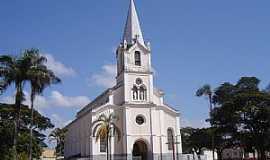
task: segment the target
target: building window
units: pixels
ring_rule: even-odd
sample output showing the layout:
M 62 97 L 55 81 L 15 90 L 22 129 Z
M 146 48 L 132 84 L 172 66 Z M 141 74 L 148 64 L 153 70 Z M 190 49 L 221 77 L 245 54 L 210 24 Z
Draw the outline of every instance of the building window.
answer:
M 138 100 L 138 89 L 135 85 L 132 90 L 133 98 L 133 100 Z
M 146 100 L 146 90 L 145 86 L 140 86 L 139 93 L 139 99 L 142 100 Z
M 142 79 L 138 78 L 137 77 L 136 82 L 137 85 L 141 85 L 142 83 Z
M 145 123 L 145 119 L 142 115 L 138 115 L 136 118 L 136 123 L 140 125 L 143 125 L 141 124 Z
M 174 136 L 173 131 L 170 127 L 168 130 L 167 128 L 167 134 L 168 146 L 168 150 L 173 150 L 174 144 Z
M 106 138 L 100 138 L 100 152 L 106 152 L 106 145 L 107 143 Z
M 143 101 L 147 100 L 147 89 L 145 85 L 143 83 L 142 79 L 138 78 L 137 78 L 134 85 L 133 84 L 132 93 L 132 99 L 135 100 Z
M 135 51 L 135 65 L 140 66 L 141 66 L 141 53 L 139 51 Z
M 138 86 L 134 86 L 132 89 L 132 96 L 133 100 L 138 100 L 143 101 L 147 100 L 147 91 L 145 86 L 141 86 L 137 87 Z

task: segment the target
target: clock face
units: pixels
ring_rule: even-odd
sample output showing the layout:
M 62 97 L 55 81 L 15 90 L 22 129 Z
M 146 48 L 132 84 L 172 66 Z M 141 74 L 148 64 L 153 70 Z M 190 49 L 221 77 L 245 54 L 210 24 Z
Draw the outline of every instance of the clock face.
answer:
M 142 80 L 139 78 L 136 79 L 136 84 L 138 85 L 142 84 Z

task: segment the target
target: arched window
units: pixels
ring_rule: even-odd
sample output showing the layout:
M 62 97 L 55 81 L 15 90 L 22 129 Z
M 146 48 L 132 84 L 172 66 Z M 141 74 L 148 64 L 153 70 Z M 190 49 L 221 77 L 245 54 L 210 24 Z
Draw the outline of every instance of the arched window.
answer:
M 100 138 L 100 152 L 106 152 L 106 145 L 107 143 L 106 138 Z
M 139 51 L 135 51 L 135 65 L 140 66 L 141 66 L 141 53 Z
M 133 100 L 138 100 L 138 88 L 135 86 L 133 86 L 132 90 Z
M 143 101 L 147 100 L 147 89 L 145 85 L 144 85 L 142 80 L 141 78 L 137 78 L 135 81 L 135 83 L 132 88 L 131 91 L 131 95 L 133 100 L 138 101 L 136 100 Z
M 145 86 L 141 86 L 139 90 L 139 99 L 142 100 L 146 100 L 146 90 Z
M 173 130 L 170 128 L 167 129 L 167 134 L 168 146 L 168 150 L 173 150 L 174 144 L 174 137 Z

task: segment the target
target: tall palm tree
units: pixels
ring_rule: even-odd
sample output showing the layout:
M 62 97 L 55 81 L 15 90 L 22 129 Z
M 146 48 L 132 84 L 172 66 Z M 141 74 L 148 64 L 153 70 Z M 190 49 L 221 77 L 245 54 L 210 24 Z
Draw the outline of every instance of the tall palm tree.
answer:
M 205 85 L 197 90 L 196 95 L 196 96 L 200 97 L 203 96 L 207 96 L 209 100 L 210 112 L 211 113 L 213 109 L 212 97 L 213 93 L 213 92 L 210 85 L 209 84 L 205 84 Z
M 63 151 L 64 147 L 63 149 L 65 139 L 65 135 L 67 131 L 68 130 L 64 128 L 64 129 L 57 128 L 55 129 L 51 132 L 49 136 L 50 140 L 55 140 L 57 145 L 56 146 L 56 156 L 61 156 L 63 155 Z
M 1 93 L 2 93 L 10 86 L 14 85 L 16 90 L 15 96 L 15 100 L 16 114 L 14 120 L 14 131 L 13 146 L 14 158 L 17 159 L 17 141 L 20 124 L 21 105 L 24 99 L 23 89 L 24 85 L 27 80 L 27 76 L 26 74 L 30 67 L 28 62 L 26 58 L 22 56 L 18 57 L 7 55 L 1 55 L 0 58 L 0 75 Z
M 205 84 L 205 85 L 197 90 L 196 95 L 197 96 L 199 97 L 204 96 L 208 97 L 209 103 L 209 110 L 210 118 L 212 117 L 213 105 L 213 92 L 210 85 L 209 84 Z M 213 130 L 212 137 L 212 154 L 213 160 L 215 159 L 215 154 L 214 149 L 215 151 L 214 142 L 215 144 L 214 139 L 214 132 Z M 212 124 L 210 121 L 210 125 L 212 126 Z
M 28 63 L 29 61 L 31 67 L 28 71 L 27 74 L 27 78 L 28 76 L 31 86 L 31 98 L 30 96 L 31 102 L 31 118 L 30 131 L 30 135 L 29 154 L 29 160 L 32 160 L 32 147 L 33 131 L 33 127 L 34 107 L 34 101 L 37 95 L 39 95 L 43 93 L 44 89 L 52 84 L 60 83 L 62 81 L 52 72 L 54 71 L 49 70 L 45 64 L 47 60 L 46 57 L 43 56 L 39 54 L 39 50 L 37 49 L 29 49 L 31 50 L 27 50 L 24 54 L 24 57 L 29 58 Z
M 116 116 L 112 113 L 107 116 L 105 114 L 101 114 L 97 120 L 96 120 L 92 123 L 93 129 L 93 137 L 96 137 L 96 142 L 101 139 L 106 139 L 106 146 L 107 160 L 111 159 L 111 154 L 109 157 L 109 145 L 111 141 L 111 137 L 116 136 L 117 136 L 117 140 L 119 141 L 121 137 L 121 132 L 120 130 L 115 123 L 116 120 L 118 120 Z

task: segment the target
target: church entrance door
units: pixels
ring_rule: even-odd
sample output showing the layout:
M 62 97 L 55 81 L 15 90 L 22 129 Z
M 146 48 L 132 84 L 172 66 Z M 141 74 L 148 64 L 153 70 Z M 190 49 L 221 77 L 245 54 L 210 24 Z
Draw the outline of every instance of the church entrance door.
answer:
M 135 142 L 133 146 L 133 150 L 132 153 L 133 160 L 147 160 L 147 155 L 148 151 L 147 149 L 147 145 L 144 141 L 140 140 L 136 142 Z

